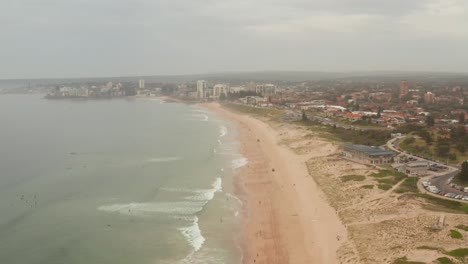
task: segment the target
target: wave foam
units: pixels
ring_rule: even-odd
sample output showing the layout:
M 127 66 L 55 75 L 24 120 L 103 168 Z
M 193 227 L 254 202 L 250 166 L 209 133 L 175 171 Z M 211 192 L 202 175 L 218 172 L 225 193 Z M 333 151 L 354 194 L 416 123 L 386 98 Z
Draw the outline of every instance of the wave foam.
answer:
M 147 203 L 137 203 L 117 204 L 105 205 L 98 207 L 98 210 L 109 212 L 118 213 L 126 215 L 134 215 L 143 216 L 154 213 L 161 213 L 177 215 L 191 215 L 201 211 L 206 203 L 193 201 L 191 202 L 169 202 Z
M 126 215 L 134 215 L 143 216 L 154 213 L 164 213 L 173 218 L 186 221 L 191 221 L 190 225 L 178 229 L 186 239 L 189 244 L 193 247 L 193 251 L 181 262 L 186 263 L 192 263 L 191 260 L 195 252 L 199 251 L 202 247 L 205 241 L 198 223 L 199 220 L 196 214 L 201 211 L 208 202 L 213 199 L 216 192 L 222 192 L 222 179 L 218 177 L 211 183 L 212 188 L 208 189 L 171 188 L 160 188 L 160 190 L 172 192 L 180 192 L 190 194 L 184 197 L 185 201 L 179 202 L 136 203 L 118 204 L 105 205 L 98 207 L 98 210 L 114 213 L 118 213 Z
M 192 254 L 198 251 L 203 245 L 205 241 L 205 239 L 202 234 L 198 224 L 198 217 L 195 216 L 193 221 L 191 225 L 186 227 L 180 228 L 179 229 L 186 239 L 194 249 L 193 253 Z
M 175 161 L 182 160 L 182 157 L 163 157 L 159 158 L 152 158 L 147 160 L 147 162 L 155 163 L 166 162 L 171 162 Z
M 192 117 L 196 119 L 188 119 L 191 121 L 198 121 L 205 122 L 209 121 L 209 118 L 207 114 L 192 114 Z
M 237 169 L 242 167 L 248 164 L 248 162 L 247 158 L 243 157 L 242 158 L 236 159 L 231 162 L 231 165 L 232 169 Z
M 213 199 L 216 192 L 222 192 L 222 179 L 218 176 L 212 184 L 213 188 L 209 189 L 199 189 L 177 188 L 160 188 L 160 190 L 174 192 L 182 192 L 186 193 L 191 194 L 191 195 L 184 197 L 184 199 L 194 201 L 203 201 L 207 202 Z

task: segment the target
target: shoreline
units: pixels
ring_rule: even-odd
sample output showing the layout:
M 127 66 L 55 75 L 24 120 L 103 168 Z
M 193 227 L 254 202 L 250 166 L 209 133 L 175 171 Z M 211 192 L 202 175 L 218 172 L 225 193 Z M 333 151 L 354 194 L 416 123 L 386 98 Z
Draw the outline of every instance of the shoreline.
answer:
M 234 186 L 235 194 L 243 201 L 242 216 L 243 233 L 240 238 L 243 257 L 243 263 L 276 263 L 280 264 L 293 263 L 338 263 L 338 249 L 347 238 L 347 232 L 336 212 L 327 201 L 324 194 L 309 173 L 305 162 L 310 159 L 310 155 L 298 155 L 286 146 L 278 144 L 278 133 L 266 123 L 253 117 L 232 112 L 223 108 L 218 103 L 206 103 L 201 106 L 219 114 L 227 120 L 236 124 L 241 154 L 248 159 L 249 163 L 238 171 L 234 177 Z M 313 155 L 323 155 L 323 150 L 317 149 Z

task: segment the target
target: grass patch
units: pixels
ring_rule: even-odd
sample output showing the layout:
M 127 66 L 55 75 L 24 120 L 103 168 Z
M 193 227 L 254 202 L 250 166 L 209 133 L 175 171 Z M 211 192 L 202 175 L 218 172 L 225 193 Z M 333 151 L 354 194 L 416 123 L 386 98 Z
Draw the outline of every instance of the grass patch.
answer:
M 419 197 L 423 198 L 427 201 L 434 205 L 443 207 L 444 209 L 448 209 L 454 211 L 458 213 L 463 213 L 468 214 L 468 205 L 457 201 L 454 201 L 440 198 L 426 194 L 418 193 L 416 195 Z
M 453 262 L 451 261 L 452 260 L 446 257 L 441 257 L 436 260 L 441 264 L 453 264 Z
M 230 103 L 224 103 L 223 106 L 230 109 L 238 112 L 250 114 L 258 116 L 265 117 L 273 119 L 276 119 L 283 115 L 284 115 L 284 111 L 276 109 L 264 108 L 255 107 L 247 105 L 238 104 Z
M 365 176 L 361 175 L 347 175 L 340 177 L 340 178 L 342 182 L 353 181 L 363 181 L 367 178 Z
M 404 182 L 394 191 L 397 193 L 408 193 L 406 192 L 418 193 L 417 182 L 418 182 L 418 178 L 416 177 L 409 177 L 404 180 Z
M 325 137 L 330 137 L 337 141 L 344 142 L 349 142 L 353 144 L 359 144 L 371 146 L 379 146 L 385 144 L 388 139 L 389 141 L 391 132 L 385 128 L 371 128 L 373 129 L 355 127 L 355 129 L 347 129 L 340 127 L 336 127 L 326 126 L 316 121 L 310 120 L 297 122 L 298 124 L 310 127 L 318 128 L 322 132 L 326 132 Z
M 392 186 L 399 182 L 406 177 L 406 175 L 395 170 L 387 169 L 384 169 L 380 170 L 376 173 L 371 174 L 370 176 L 374 178 L 378 183 L 377 185 L 379 189 L 386 190 L 388 190 L 392 188 Z
M 431 250 L 440 251 L 440 249 L 435 247 L 427 246 L 420 246 L 418 247 L 417 248 L 417 249 L 426 250 Z
M 371 176 L 375 178 L 381 178 L 388 177 L 392 175 L 392 171 L 388 170 L 380 170 L 376 173 L 372 173 Z
M 464 257 L 468 256 L 468 248 L 458 248 L 460 249 L 456 249 L 445 253 L 448 255 L 461 259 L 466 258 Z
M 459 231 L 455 230 L 450 230 L 450 236 L 455 239 L 462 239 L 463 237 L 463 236 Z
M 374 189 L 374 185 L 364 185 L 359 188 L 368 189 Z
M 457 225 L 456 228 L 466 231 L 468 231 L 468 226 L 462 225 Z
M 375 180 L 377 181 L 377 182 L 381 184 L 387 184 L 391 185 L 394 184 L 394 179 L 390 178 L 380 178 Z
M 397 259 L 396 259 L 394 263 L 395 264 L 427 264 L 423 262 L 413 261 L 409 261 L 408 262 L 407 257 L 402 257 Z
M 387 191 L 385 190 L 388 190 L 392 188 L 392 185 L 386 184 L 379 184 L 377 185 L 379 189 Z

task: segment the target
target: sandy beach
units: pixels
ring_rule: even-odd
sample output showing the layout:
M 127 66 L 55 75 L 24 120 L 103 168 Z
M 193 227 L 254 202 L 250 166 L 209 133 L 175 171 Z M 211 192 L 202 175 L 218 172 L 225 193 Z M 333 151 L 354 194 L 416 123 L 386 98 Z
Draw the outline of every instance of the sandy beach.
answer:
M 207 108 L 220 114 L 237 125 L 242 154 L 248 159 L 249 163 L 236 176 L 236 185 L 237 193 L 245 203 L 244 263 L 266 263 L 270 264 L 303 263 L 338 263 L 337 251 L 340 246 L 347 238 L 347 233 L 336 212 L 328 203 L 324 195 L 308 172 L 306 161 L 315 156 L 325 156 L 334 152 L 334 146 L 325 144 L 319 145 L 307 154 L 299 155 L 283 144 L 280 144 L 278 132 L 266 123 L 252 117 L 225 110 L 218 103 L 203 104 Z

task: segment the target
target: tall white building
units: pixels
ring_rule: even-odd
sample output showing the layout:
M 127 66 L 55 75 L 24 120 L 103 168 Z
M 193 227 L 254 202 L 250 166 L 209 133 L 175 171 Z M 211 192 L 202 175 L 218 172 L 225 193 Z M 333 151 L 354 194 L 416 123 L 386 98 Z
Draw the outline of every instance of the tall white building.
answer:
M 272 84 L 261 84 L 256 86 L 255 90 L 257 94 L 261 94 L 264 96 L 270 96 L 276 94 L 276 86 Z
M 144 79 L 140 79 L 139 82 L 139 89 L 144 89 L 145 87 L 145 80 Z
M 227 97 L 228 92 L 229 88 L 228 85 L 224 84 L 215 84 L 213 88 L 213 97 L 215 98 L 219 98 L 222 94 Z
M 201 98 L 199 99 L 205 98 L 205 92 L 207 88 L 207 82 L 203 80 L 198 80 L 197 83 L 197 98 Z

